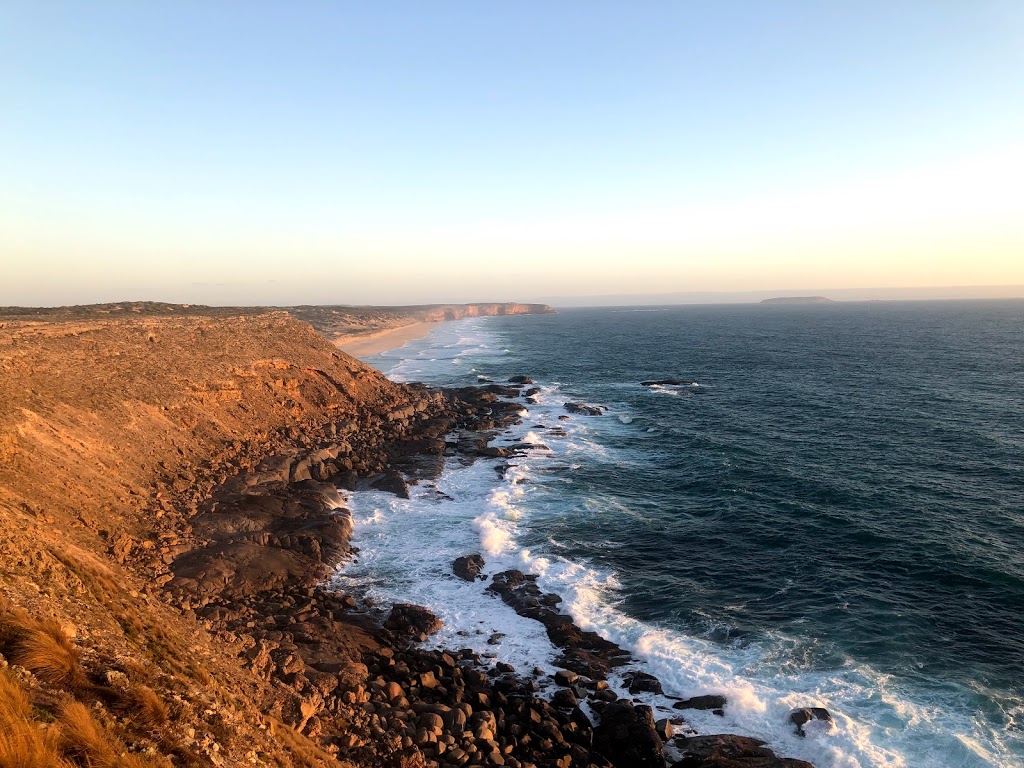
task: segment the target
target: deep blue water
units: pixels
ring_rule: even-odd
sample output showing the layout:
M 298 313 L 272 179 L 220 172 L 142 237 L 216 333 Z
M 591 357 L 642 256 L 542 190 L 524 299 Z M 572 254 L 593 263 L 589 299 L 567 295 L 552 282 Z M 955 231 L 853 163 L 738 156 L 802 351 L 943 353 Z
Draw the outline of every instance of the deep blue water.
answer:
M 557 317 L 532 318 L 506 328 L 529 352 L 519 364 L 540 379 L 569 381 L 565 394 L 588 402 L 627 404 L 637 424 L 658 430 L 617 435 L 611 444 L 635 452 L 634 466 L 622 468 L 594 460 L 572 476 L 581 496 L 607 496 L 634 514 L 605 517 L 593 528 L 569 517 L 544 521 L 540 534 L 568 542 L 622 574 L 629 609 L 638 616 L 732 637 L 775 629 L 828 641 L 817 653 L 846 653 L 900 673 L 943 676 L 1008 689 L 1024 685 L 1024 304 L 987 302 L 674 308 L 662 312 L 566 311 Z M 674 375 L 700 383 L 679 396 L 653 396 L 635 383 Z
M 607 597 L 625 617 L 721 648 L 725 655 L 759 649 L 745 672 L 779 680 L 871 670 L 858 677 L 886 686 L 870 737 L 907 761 L 868 758 L 839 764 L 1011 765 L 1022 755 L 1024 663 L 1024 301 L 853 303 L 799 306 L 763 305 L 561 310 L 559 314 L 474 321 L 496 340 L 492 351 L 456 364 L 412 366 L 435 384 L 527 374 L 544 386 L 548 403 L 571 400 L 607 406 L 605 417 L 577 417 L 589 435 L 576 461 L 537 467 L 537 487 L 523 503 L 529 512 L 518 524 L 517 543 L 526 550 L 550 552 L 614 576 L 618 587 Z M 915 742 L 912 729 L 927 720 L 930 734 L 948 732 L 966 747 L 943 760 Z M 700 386 L 645 388 L 639 381 L 667 377 L 691 379 Z M 868 684 L 850 704 L 853 717 L 875 705 Z M 398 354 L 373 359 L 386 370 L 400 358 Z

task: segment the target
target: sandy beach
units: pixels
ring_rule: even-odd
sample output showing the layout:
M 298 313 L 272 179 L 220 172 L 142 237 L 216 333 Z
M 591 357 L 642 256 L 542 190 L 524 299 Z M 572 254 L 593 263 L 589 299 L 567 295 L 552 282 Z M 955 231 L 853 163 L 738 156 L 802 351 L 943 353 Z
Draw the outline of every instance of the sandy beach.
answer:
M 340 336 L 334 340 L 335 345 L 347 353 L 355 357 L 360 358 L 376 354 L 399 347 L 412 340 L 421 338 L 429 333 L 438 323 L 434 321 L 422 321 L 407 325 L 367 334 Z

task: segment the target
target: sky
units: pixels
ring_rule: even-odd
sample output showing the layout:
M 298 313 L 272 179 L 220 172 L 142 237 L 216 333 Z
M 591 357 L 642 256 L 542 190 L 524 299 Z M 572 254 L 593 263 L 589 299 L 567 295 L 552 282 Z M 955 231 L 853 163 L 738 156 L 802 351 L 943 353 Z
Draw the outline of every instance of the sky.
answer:
M 1015 286 L 1005 295 L 1024 295 L 1024 6 L 1020 0 L 762 0 L 366 2 L 188 2 L 0 0 L 0 305 L 47 305 L 140 299 L 210 304 L 415 303 L 500 300 L 585 302 L 586 297 L 710 293 L 720 296 L 951 286 Z

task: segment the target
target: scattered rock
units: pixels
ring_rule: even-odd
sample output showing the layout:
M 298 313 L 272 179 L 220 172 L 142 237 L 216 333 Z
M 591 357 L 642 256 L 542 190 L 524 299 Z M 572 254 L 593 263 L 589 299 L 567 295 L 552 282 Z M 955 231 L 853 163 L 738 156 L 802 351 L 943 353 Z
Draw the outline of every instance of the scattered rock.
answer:
M 693 697 L 673 704 L 674 709 L 684 710 L 688 709 L 697 710 L 723 710 L 727 703 L 726 697 L 721 695 L 711 694 Z
M 417 638 L 434 634 L 442 628 L 443 622 L 429 610 L 423 607 L 410 604 L 395 604 L 384 624 L 386 628 L 400 635 L 411 636 Z
M 614 768 L 664 768 L 662 740 L 655 729 L 649 708 L 637 707 L 626 701 L 617 701 L 608 704 L 601 713 L 599 725 L 594 729 L 593 748 L 612 762 Z
M 594 416 L 600 416 L 607 410 L 602 406 L 595 406 L 572 402 L 564 402 L 563 407 L 570 413 Z
M 682 739 L 678 737 L 672 742 L 680 747 L 681 759 L 673 764 L 672 768 L 814 768 L 811 764 L 801 760 L 779 758 L 759 740 L 740 736 L 728 735 L 707 735 Z
M 657 677 L 644 672 L 635 672 L 625 676 L 624 680 L 628 686 L 628 690 L 631 695 L 642 693 L 663 694 L 662 685 Z
M 477 553 L 460 557 L 453 562 L 453 570 L 454 574 L 467 581 L 473 581 L 481 577 L 480 573 L 485 564 L 484 558 L 480 554 Z
M 381 478 L 375 481 L 371 484 L 374 489 L 392 493 L 400 498 L 406 499 L 410 499 L 409 486 L 407 482 L 401 474 L 395 471 L 389 471 Z
M 835 723 L 833 718 L 827 709 L 819 707 L 794 709 L 790 714 L 789 719 L 796 727 L 796 732 L 802 737 L 807 735 L 807 728 L 814 727 L 826 731 L 834 729 Z

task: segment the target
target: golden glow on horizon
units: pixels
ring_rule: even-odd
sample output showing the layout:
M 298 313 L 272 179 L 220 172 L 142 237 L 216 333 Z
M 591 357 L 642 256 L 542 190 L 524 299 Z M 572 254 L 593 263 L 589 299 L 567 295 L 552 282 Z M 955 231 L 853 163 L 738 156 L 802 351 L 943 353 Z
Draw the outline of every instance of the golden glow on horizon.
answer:
M 1024 284 L 1024 146 L 961 163 L 845 181 L 826 188 L 787 189 L 781 180 L 778 194 L 751 194 L 688 205 L 587 212 L 522 210 L 491 213 L 471 220 L 401 221 L 402 211 L 384 211 L 362 226 L 334 225 L 320 212 L 308 219 L 270 220 L 239 209 L 231 216 L 184 221 L 118 218 L 111 212 L 64 212 L 55 228 L 53 211 L 7 210 L 0 214 L 0 250 L 17 255 L 8 271 L 9 285 L 39 287 L 57 280 L 88 284 L 116 275 L 134 295 L 159 282 L 296 285 L 296 265 L 310 264 L 318 281 L 353 287 L 378 297 L 388 285 L 404 296 L 461 293 L 475 297 L 499 279 L 510 294 L 525 296 L 701 290 Z M 17 302 L 17 296 L 5 295 L 4 303 Z

